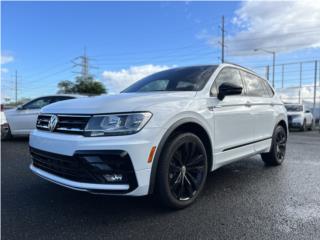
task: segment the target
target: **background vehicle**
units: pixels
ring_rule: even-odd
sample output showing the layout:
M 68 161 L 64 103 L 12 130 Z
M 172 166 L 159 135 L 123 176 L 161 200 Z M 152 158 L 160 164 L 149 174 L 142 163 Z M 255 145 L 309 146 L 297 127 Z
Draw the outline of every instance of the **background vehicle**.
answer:
M 261 154 L 262 160 L 269 165 L 280 165 L 285 157 L 287 134 L 287 119 L 286 110 L 281 100 L 267 82 L 251 71 L 236 65 L 226 64 L 176 68 L 153 74 L 135 83 L 117 95 L 71 100 L 64 103 L 57 103 L 43 108 L 38 118 L 37 128 L 30 136 L 30 150 L 32 157 L 31 170 L 36 174 L 50 181 L 69 188 L 96 193 L 117 194 L 136 196 L 146 195 L 155 192 L 164 204 L 173 208 L 182 208 L 192 204 L 202 190 L 207 177 L 207 173 L 227 164 L 252 155 Z
M 287 110 L 289 128 L 297 128 L 303 131 L 310 130 L 312 130 L 313 125 L 314 121 L 313 115 L 310 110 L 303 105 L 299 104 L 286 104 L 285 106 Z
M 16 108 L 7 110 L 4 111 L 4 115 L 1 122 L 1 139 L 7 139 L 13 136 L 27 136 L 30 132 L 32 130 L 36 128 L 37 117 L 39 113 L 41 108 L 47 105 L 60 101 L 74 99 L 74 98 L 83 97 L 79 95 L 51 95 L 47 96 L 43 96 L 32 100 Z
M 0 118 L 1 122 L 0 122 L 1 124 L 1 139 L 6 137 L 6 135 L 8 131 L 8 126 L 4 112 L 4 106 L 5 105 L 1 104 L 1 113 L 0 111 L 1 116 L 0 114 L 1 120 Z

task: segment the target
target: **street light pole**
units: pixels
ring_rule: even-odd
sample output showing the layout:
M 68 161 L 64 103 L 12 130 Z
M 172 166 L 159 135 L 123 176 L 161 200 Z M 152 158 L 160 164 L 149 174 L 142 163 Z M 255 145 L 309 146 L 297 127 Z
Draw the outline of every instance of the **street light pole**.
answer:
M 260 49 L 254 49 L 254 51 L 262 51 L 273 55 L 273 62 L 272 77 L 272 85 L 274 88 L 275 84 L 275 65 L 276 57 L 276 53 L 275 51 L 271 51 L 259 48 Z

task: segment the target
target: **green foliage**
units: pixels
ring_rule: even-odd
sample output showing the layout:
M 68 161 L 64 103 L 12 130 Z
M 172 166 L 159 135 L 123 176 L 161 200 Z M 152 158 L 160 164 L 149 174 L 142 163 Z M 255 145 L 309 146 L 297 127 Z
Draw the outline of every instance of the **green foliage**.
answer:
M 71 81 L 67 80 L 64 80 L 58 83 L 58 89 L 59 87 L 58 93 L 63 93 L 67 94 L 74 93 L 75 84 Z
M 67 80 L 62 81 L 58 83 L 58 89 L 59 87 L 58 93 L 66 93 L 89 95 L 99 95 L 105 93 L 107 93 L 107 89 L 105 87 L 102 82 L 96 80 L 91 76 L 86 77 L 88 78 L 80 77 L 76 77 L 76 81 L 74 82 Z

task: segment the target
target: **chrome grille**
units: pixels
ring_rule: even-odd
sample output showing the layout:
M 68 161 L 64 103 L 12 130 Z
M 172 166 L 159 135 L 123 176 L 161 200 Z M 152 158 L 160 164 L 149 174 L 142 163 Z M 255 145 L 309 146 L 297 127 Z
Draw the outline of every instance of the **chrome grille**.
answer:
M 58 122 L 56 126 L 53 131 L 53 132 L 57 132 L 75 134 L 83 134 L 86 126 L 91 116 L 89 115 L 64 115 L 58 114 L 56 115 L 58 118 Z M 38 116 L 36 128 L 40 130 L 49 131 L 49 122 L 52 115 L 50 114 L 41 114 Z

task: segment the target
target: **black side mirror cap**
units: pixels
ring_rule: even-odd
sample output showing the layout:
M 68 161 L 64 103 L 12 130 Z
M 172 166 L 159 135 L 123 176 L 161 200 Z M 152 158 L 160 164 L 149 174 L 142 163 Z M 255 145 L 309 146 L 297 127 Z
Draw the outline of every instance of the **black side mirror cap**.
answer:
M 219 91 L 218 96 L 217 96 L 219 100 L 223 100 L 225 96 L 234 95 L 241 95 L 243 88 L 243 87 L 236 84 L 230 83 L 222 83 L 219 87 Z

